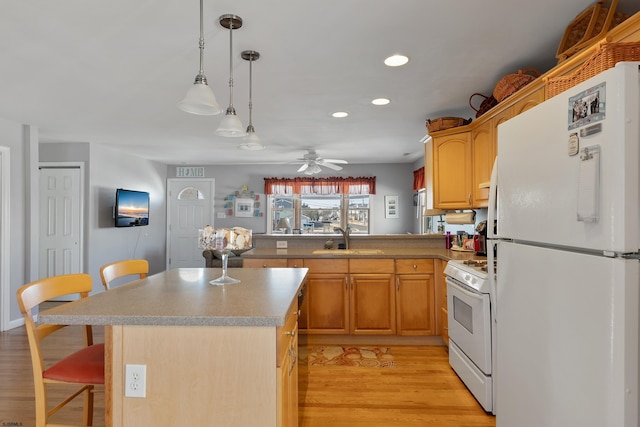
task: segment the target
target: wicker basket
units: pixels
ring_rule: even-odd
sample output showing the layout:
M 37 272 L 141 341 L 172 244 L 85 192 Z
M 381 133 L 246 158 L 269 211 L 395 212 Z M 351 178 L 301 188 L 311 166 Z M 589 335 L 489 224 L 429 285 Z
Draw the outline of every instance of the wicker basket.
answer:
M 426 126 L 429 132 L 434 132 L 441 131 L 452 128 L 464 125 L 470 124 L 472 120 L 471 118 L 467 119 L 469 120 L 458 117 L 443 117 L 432 120 L 428 119 L 426 121 Z
M 469 104 L 472 109 L 476 112 L 476 118 L 480 117 L 481 115 L 485 113 L 499 103 L 492 95 L 488 97 L 480 93 L 474 93 L 469 100 Z M 475 108 L 472 101 L 475 96 L 479 96 L 483 98 L 483 100 L 479 108 Z
M 494 89 L 493 94 L 497 101 L 501 102 L 508 97 L 534 80 L 542 74 L 539 71 L 533 68 L 526 68 L 528 69 L 519 70 L 517 73 L 505 75 L 496 85 Z
M 548 99 L 612 67 L 618 62 L 625 61 L 640 61 L 640 42 L 623 42 L 621 43 L 609 43 L 601 45 L 599 50 L 585 61 L 575 72 L 568 76 L 563 76 L 546 79 L 546 98 Z
M 599 0 L 579 14 L 567 27 L 557 50 L 556 57 L 559 63 L 565 60 L 587 46 L 593 41 L 604 36 L 608 31 L 618 25 L 630 16 L 615 10 L 619 0 Z

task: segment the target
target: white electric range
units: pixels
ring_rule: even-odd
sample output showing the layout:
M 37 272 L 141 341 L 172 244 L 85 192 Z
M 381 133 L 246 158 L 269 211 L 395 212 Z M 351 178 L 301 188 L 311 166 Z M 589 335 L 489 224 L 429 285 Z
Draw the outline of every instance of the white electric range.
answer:
M 488 412 L 494 412 L 493 375 L 495 371 L 494 340 L 496 335 L 492 312 L 496 297 L 492 291 L 493 283 L 489 275 L 487 261 L 483 260 L 479 261 L 475 260 L 463 261 L 453 260 L 448 262 L 444 272 L 447 276 L 447 295 L 449 338 L 449 360 L 452 367 L 484 409 Z M 491 268 L 492 274 L 495 268 Z

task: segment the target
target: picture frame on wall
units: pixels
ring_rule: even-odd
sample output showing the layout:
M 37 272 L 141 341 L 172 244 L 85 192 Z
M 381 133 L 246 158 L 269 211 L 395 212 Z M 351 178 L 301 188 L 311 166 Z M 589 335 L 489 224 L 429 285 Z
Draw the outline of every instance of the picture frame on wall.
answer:
M 385 196 L 384 201 L 385 199 L 385 218 L 398 218 L 398 196 Z
M 254 200 L 247 198 L 235 198 L 234 215 L 237 217 L 254 217 Z

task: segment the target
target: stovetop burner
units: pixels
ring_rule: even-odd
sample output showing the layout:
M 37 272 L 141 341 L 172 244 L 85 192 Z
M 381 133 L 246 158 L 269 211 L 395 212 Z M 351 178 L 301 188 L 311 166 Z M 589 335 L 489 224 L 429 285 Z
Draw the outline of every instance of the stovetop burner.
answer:
M 487 260 L 450 260 L 445 269 L 445 274 L 482 293 L 489 293 L 490 291 Z

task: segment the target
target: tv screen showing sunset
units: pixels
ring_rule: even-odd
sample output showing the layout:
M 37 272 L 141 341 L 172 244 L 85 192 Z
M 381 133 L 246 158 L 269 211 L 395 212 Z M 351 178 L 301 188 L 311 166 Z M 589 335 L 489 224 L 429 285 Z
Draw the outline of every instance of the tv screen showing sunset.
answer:
M 117 197 L 116 227 L 139 226 L 148 225 L 149 213 L 149 194 L 146 192 L 132 191 L 119 189 Z

